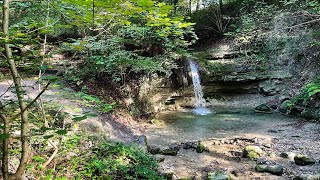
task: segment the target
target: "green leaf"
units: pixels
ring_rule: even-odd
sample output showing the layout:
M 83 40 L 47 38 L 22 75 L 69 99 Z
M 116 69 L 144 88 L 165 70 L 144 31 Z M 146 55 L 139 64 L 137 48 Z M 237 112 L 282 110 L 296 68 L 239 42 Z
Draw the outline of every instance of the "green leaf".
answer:
M 55 132 L 60 135 L 64 135 L 67 134 L 67 130 L 59 130 Z
M 87 119 L 87 116 L 85 115 L 83 116 L 78 116 L 73 118 L 73 121 L 77 122 Z
M 9 138 L 11 136 L 8 134 L 2 133 L 4 134 L 0 134 L 0 141 L 2 141 Z
M 46 65 L 43 65 L 39 67 L 39 70 L 43 70 L 41 71 L 48 69 L 50 67 Z
M 54 137 L 54 135 L 47 135 L 42 137 L 45 139 L 48 139 Z
M 86 113 L 85 116 L 90 117 L 97 117 L 99 115 L 92 113 Z
M 36 155 L 32 157 L 32 161 L 33 160 L 37 162 L 41 162 L 40 163 L 46 162 L 46 159 L 40 156 Z
M 44 80 L 53 81 L 53 82 L 58 80 L 58 76 L 48 75 L 44 76 L 41 78 Z

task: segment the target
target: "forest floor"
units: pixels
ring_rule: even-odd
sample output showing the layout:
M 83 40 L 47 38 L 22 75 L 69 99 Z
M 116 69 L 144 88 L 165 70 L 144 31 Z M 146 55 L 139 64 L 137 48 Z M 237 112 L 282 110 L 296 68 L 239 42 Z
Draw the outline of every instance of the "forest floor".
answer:
M 218 138 L 214 137 L 201 139 L 201 143 L 206 146 L 206 151 L 202 153 L 197 153 L 195 149 L 188 149 L 180 148 L 176 156 L 155 155 L 159 158 L 164 158 L 164 161 L 160 163 L 160 171 L 167 173 L 174 173 L 173 179 L 186 178 L 205 179 L 208 173 L 216 170 L 220 170 L 224 171 L 234 179 L 241 179 L 245 180 L 254 179 L 293 179 L 296 175 L 307 174 L 315 174 L 319 173 L 320 165 L 319 161 L 320 159 L 320 125 L 312 122 L 306 122 L 300 119 L 292 117 L 292 122 L 271 123 L 270 126 L 257 127 L 250 131 L 239 134 L 226 134 Z M 112 115 L 98 112 L 92 107 L 85 106 L 80 98 L 75 95 L 75 92 L 61 84 L 55 84 L 48 89 L 42 96 L 44 101 L 52 103 L 61 108 L 71 116 L 90 112 L 97 113 L 98 117 L 91 117 L 81 122 L 81 126 L 89 133 L 99 133 L 106 134 L 111 140 L 129 143 L 134 141 L 140 135 L 145 134 L 149 140 L 149 144 L 153 145 L 157 142 L 151 139 L 153 135 L 161 133 L 158 126 L 155 129 L 155 124 L 145 123 L 138 123 L 124 113 L 119 112 Z M 261 173 L 255 172 L 254 168 L 257 163 L 280 164 L 285 168 L 283 176 L 277 176 L 266 173 Z M 293 159 L 279 157 L 282 152 L 287 152 L 307 155 L 313 157 L 316 161 L 315 165 L 303 166 L 299 166 L 294 163 Z M 257 145 L 264 151 L 264 155 L 257 160 L 253 160 L 242 157 L 243 148 L 247 145 Z M 2 100 L 15 98 L 11 87 L 12 81 L 2 81 L 0 84 L 0 93 Z M 38 95 L 36 79 L 24 79 L 24 84 L 27 96 L 31 99 Z M 182 143 L 179 139 L 172 139 L 173 144 Z M 168 138 L 164 136 L 161 138 Z

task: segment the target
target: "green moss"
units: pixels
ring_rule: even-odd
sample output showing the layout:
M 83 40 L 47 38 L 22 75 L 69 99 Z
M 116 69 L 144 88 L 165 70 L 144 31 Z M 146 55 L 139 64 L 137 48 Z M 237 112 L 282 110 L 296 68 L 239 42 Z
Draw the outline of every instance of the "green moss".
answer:
M 246 146 L 244 150 L 244 157 L 254 159 L 259 158 L 263 153 L 263 151 L 257 146 Z
M 201 153 L 203 153 L 205 150 L 205 146 L 202 144 L 200 142 L 196 149 L 196 152 Z

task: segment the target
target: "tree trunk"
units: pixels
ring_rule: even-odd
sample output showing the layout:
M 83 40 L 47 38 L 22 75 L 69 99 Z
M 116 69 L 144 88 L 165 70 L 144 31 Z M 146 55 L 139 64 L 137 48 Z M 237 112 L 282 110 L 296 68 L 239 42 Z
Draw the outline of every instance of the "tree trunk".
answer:
M 221 0 L 219 0 L 219 6 L 221 15 L 223 11 L 223 1 Z
M 22 87 L 21 82 L 21 77 L 18 72 L 13 58 L 11 50 L 9 46 L 8 42 L 4 43 L 5 53 L 6 59 L 10 69 L 11 75 L 13 79 L 18 100 L 21 113 L 21 136 L 22 150 L 21 154 L 20 163 L 16 172 L 11 178 L 14 179 L 21 179 L 22 176 L 25 170 L 29 154 L 29 142 L 28 137 L 29 131 L 27 126 L 28 124 L 28 112 L 26 109 L 26 104 L 24 100 L 24 96 Z M 3 0 L 3 34 L 4 32 L 6 38 L 9 39 L 9 0 Z
M 2 167 L 2 171 L 3 179 L 5 180 L 9 179 L 9 173 L 8 169 L 9 161 L 9 155 L 8 138 L 4 138 L 3 142 L 3 146 Z M 9 37 L 8 29 L 9 25 L 9 0 L 3 0 L 3 17 L 2 22 L 3 22 L 2 26 L 2 30 L 6 38 L 8 39 Z M 4 111 L 4 107 L 0 101 L 0 114 L 4 124 L 4 135 L 9 135 L 10 128 L 10 124 L 9 119 L 5 116 Z M 5 52 L 5 57 L 6 55 L 7 61 L 12 55 L 12 53 L 9 47 L 9 44 L 7 43 L 4 44 Z
M 189 11 L 191 17 L 192 14 L 192 0 L 189 0 Z

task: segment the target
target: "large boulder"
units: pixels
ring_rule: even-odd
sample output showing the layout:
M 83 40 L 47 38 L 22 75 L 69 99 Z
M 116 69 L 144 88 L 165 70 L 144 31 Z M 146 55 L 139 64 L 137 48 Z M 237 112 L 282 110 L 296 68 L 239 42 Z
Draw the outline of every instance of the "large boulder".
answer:
M 315 164 L 315 160 L 312 158 L 306 155 L 296 155 L 294 158 L 295 165 L 296 164 L 302 166 L 311 165 Z
M 248 158 L 254 159 L 258 158 L 263 155 L 263 151 L 260 147 L 256 146 L 248 145 L 250 146 L 246 146 L 244 149 L 243 153 L 243 157 Z

